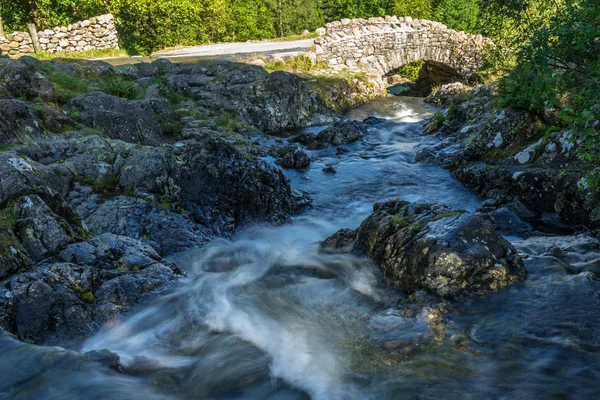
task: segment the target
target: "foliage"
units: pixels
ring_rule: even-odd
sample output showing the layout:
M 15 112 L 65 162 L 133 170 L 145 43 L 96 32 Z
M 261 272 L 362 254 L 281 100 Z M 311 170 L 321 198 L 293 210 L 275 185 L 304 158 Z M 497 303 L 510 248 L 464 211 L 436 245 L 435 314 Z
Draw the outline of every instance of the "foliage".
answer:
M 313 30 L 323 25 L 324 21 L 323 14 L 318 1 L 312 0 L 268 0 L 267 4 L 273 16 L 274 28 L 275 32 L 278 37 L 283 37 L 299 33 L 305 30 Z
M 434 18 L 451 28 L 459 31 L 472 32 L 476 32 L 479 18 L 479 0 L 438 0 L 435 9 Z
M 77 20 L 82 20 L 106 12 L 106 7 L 103 1 L 99 0 L 0 0 L 0 11 L 9 30 L 27 30 L 27 22 L 34 22 L 38 28 L 53 27 L 62 25 L 66 25 Z
M 424 61 L 420 60 L 422 61 L 417 61 L 412 63 L 406 64 L 397 69 L 390 74 L 398 75 L 411 81 L 415 81 L 419 77 L 419 73 L 423 66 Z
M 230 14 L 227 29 L 227 34 L 223 39 L 227 41 L 243 41 L 262 38 L 271 38 L 275 34 L 274 25 L 274 18 L 268 6 L 270 4 L 265 0 L 229 0 L 229 6 Z
M 415 18 L 424 19 L 432 19 L 433 15 L 433 8 L 431 0 L 396 0 L 394 10 L 394 14 L 398 16 L 410 16 Z
M 563 5 L 547 24 L 534 32 L 527 46 L 521 48 L 517 53 L 517 67 L 499 82 L 503 105 L 524 108 L 541 115 L 556 114 L 563 126 L 570 127 L 573 139 L 578 144 L 577 148 L 580 158 L 592 167 L 585 186 L 600 195 L 600 128 L 594 125 L 600 118 L 600 18 L 600 4 L 595 0 L 581 0 Z
M 111 10 L 116 17 L 116 21 L 122 46 L 131 54 L 148 54 L 155 50 L 178 45 L 189 45 L 201 43 L 217 38 L 226 31 L 226 4 L 224 0 L 111 0 Z

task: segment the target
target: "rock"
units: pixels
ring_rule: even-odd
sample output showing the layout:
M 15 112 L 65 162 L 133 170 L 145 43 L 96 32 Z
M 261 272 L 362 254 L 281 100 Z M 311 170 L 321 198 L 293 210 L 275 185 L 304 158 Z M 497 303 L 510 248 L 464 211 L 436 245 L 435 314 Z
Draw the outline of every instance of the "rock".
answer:
M 275 163 L 285 168 L 302 169 L 309 167 L 311 161 L 309 156 L 305 152 L 301 150 L 295 145 L 290 145 L 277 148 L 271 149 L 270 153 L 277 157 Z
M 253 66 L 254 65 L 264 68 L 266 66 L 266 62 L 265 61 L 261 59 L 257 59 L 250 62 Z
M 157 145 L 172 140 L 164 135 L 159 116 L 156 111 L 157 107 L 153 101 L 147 100 L 129 100 L 99 92 L 93 92 L 78 97 L 71 100 L 68 105 L 71 110 L 79 113 L 82 123 L 98 130 L 110 138 L 122 140 L 131 143 Z
M 139 198 L 123 196 L 119 196 L 96 205 L 92 212 L 82 209 L 80 213 L 84 216 L 85 223 L 90 232 L 96 234 L 111 233 L 140 240 L 145 244 L 150 246 L 163 256 L 171 255 L 192 248 L 202 246 L 214 237 L 209 228 L 193 222 L 186 216 L 158 206 L 152 203 Z
M 564 265 L 568 273 L 577 274 L 584 272 L 591 272 L 600 277 L 600 240 L 589 233 L 575 235 L 567 236 L 533 237 L 516 242 L 515 245 L 521 252 L 538 257 L 552 257 L 561 261 Z
M 294 204 L 293 209 L 293 214 L 298 214 L 308 208 L 312 206 L 313 201 L 312 197 L 309 192 L 298 190 L 294 190 L 292 193 L 292 199 Z
M 337 171 L 333 165 L 332 164 L 328 164 L 321 170 L 326 173 L 331 173 L 333 174 L 337 172 Z
M 174 281 L 179 272 L 175 266 L 164 261 L 150 248 L 133 239 L 107 234 L 94 239 L 67 247 L 55 261 L 48 261 L 35 266 L 32 270 L 12 277 L 7 286 L 0 289 L 0 323 L 6 330 L 31 343 L 50 343 L 67 340 L 77 340 L 88 336 L 105 323 L 149 295 Z
M 446 205 L 432 204 L 413 204 L 401 201 L 375 204 L 373 212 L 356 231 L 346 230 L 340 231 L 322 243 L 322 248 L 344 248 L 348 251 L 366 255 L 378 264 L 393 287 L 405 291 L 425 290 L 441 295 L 457 295 L 495 291 L 527 277 L 525 267 L 513 246 L 496 233 L 492 225 L 484 221 L 481 217 L 451 210 Z
M 303 133 L 293 138 L 293 141 L 303 144 L 309 149 L 313 150 L 326 148 L 328 146 L 337 146 L 354 142 L 359 140 L 367 134 L 369 129 L 367 125 L 358 121 L 342 121 L 337 123 L 333 126 L 322 131 L 319 134 L 315 135 L 311 133 Z
M 426 96 L 425 102 L 432 104 L 438 107 L 447 107 L 455 100 L 457 96 L 463 95 L 467 95 L 472 89 L 460 82 L 456 82 L 443 85 L 437 90 L 432 93 L 427 97 Z
M 164 261 L 150 248 L 132 239 L 107 234 L 94 239 L 69 246 L 60 255 L 56 261 L 39 264 L 30 271 L 11 277 L 9 286 L 0 289 L 0 323 L 6 330 L 31 343 L 50 343 L 58 341 L 81 339 L 91 334 L 101 325 L 152 293 L 174 281 L 179 272 L 175 266 Z

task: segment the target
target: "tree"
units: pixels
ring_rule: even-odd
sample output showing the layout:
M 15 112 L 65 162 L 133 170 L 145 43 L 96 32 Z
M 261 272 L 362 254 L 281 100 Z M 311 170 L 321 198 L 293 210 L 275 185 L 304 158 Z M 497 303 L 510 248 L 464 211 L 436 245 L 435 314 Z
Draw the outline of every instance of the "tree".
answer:
M 394 11 L 395 15 L 402 16 L 409 16 L 420 19 L 431 19 L 433 16 L 433 10 L 432 5 L 430 0 L 396 0 Z
M 313 30 L 323 25 L 324 21 L 323 14 L 320 7 L 320 3 L 315 0 L 269 0 L 267 4 L 270 9 L 273 16 L 274 28 L 277 36 L 282 37 L 300 33 L 304 30 Z
M 228 24 L 227 35 L 224 39 L 234 41 L 244 41 L 254 39 L 271 38 L 274 34 L 274 25 L 273 16 L 265 0 L 229 0 L 228 6 L 230 13 L 230 20 Z
M 445 24 L 449 27 L 458 31 L 473 32 L 477 32 L 479 13 L 479 4 L 478 0 L 439 0 L 433 18 Z

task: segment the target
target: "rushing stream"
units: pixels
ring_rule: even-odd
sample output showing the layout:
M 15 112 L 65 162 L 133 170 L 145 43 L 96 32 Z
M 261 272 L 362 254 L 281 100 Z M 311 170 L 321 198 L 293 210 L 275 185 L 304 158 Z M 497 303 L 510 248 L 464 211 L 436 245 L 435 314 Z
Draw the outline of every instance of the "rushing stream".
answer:
M 251 227 L 231 241 L 219 240 L 201 249 L 172 258 L 189 276 L 150 303 L 140 306 L 116 325 L 107 327 L 74 350 L 31 346 L 0 336 L 0 397 L 14 399 L 366 399 L 592 399 L 600 397 L 600 302 L 597 295 L 600 285 L 590 273 L 573 274 L 563 261 L 538 255 L 552 238 L 510 239 L 523 254 L 529 273 L 528 279 L 499 292 L 450 305 L 424 295 L 412 300 L 386 287 L 373 264 L 351 256 L 318 253 L 318 242 L 341 228 L 355 228 L 370 212 L 374 202 L 400 197 L 410 201 L 442 201 L 473 212 L 481 201 L 442 168 L 414 163 L 415 147 L 423 143 L 421 122 L 431 113 L 420 99 L 392 98 L 371 103 L 350 113 L 347 118 L 360 119 L 372 116 L 388 119 L 363 141 L 346 147 L 351 151 L 337 157 L 334 148 L 310 154 L 317 159 L 306 172 L 287 171 L 293 187 L 311 192 L 315 206 L 284 227 Z M 110 357 L 99 351 L 104 349 L 119 354 L 123 370 L 110 369 Z M 331 162 L 338 173 L 326 174 L 321 169 Z

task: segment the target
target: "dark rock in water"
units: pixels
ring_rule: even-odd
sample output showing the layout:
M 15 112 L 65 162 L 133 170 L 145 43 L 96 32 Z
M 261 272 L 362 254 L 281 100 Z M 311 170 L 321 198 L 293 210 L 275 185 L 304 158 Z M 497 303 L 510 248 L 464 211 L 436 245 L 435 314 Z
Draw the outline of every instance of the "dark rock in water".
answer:
M 523 234 L 528 233 L 533 231 L 533 227 L 528 223 L 521 220 L 517 214 L 508 208 L 502 207 L 492 212 L 491 215 L 494 223 L 499 230 L 510 233 L 517 234 Z
M 312 206 L 313 201 L 312 197 L 309 192 L 298 190 L 294 190 L 292 193 L 292 199 L 294 203 L 293 210 L 293 214 L 298 214 L 308 208 Z
M 349 152 L 349 150 L 342 146 L 338 146 L 336 149 L 336 155 L 340 156 L 344 154 Z
M 82 123 L 98 130 L 110 138 L 122 140 L 126 142 L 153 145 L 158 145 L 169 140 L 164 134 L 158 112 L 167 114 L 168 106 L 166 100 L 129 100 L 99 92 L 94 92 L 83 95 L 71 100 L 68 106 L 71 110 L 79 113 Z
M 323 149 L 329 146 L 333 146 L 336 147 L 345 144 L 351 143 L 359 140 L 368 133 L 369 126 L 359 121 L 342 121 L 322 131 L 316 135 L 309 133 L 304 133 L 296 136 L 293 140 L 304 145 L 309 149 L 314 150 L 319 149 Z
M 398 201 L 374 205 L 373 213 L 355 231 L 343 230 L 324 241 L 321 246 L 325 249 L 343 248 L 347 251 L 366 255 L 378 264 L 393 287 L 405 291 L 425 290 L 441 295 L 454 295 L 495 291 L 526 277 L 526 270 L 518 254 L 511 244 L 496 233 L 493 226 L 480 217 L 459 211 L 453 211 L 445 205 L 433 204 L 414 204 Z
M 54 259 L 38 264 L 29 272 L 21 273 L 10 278 L 7 285 L 0 289 L 0 325 L 20 338 L 31 343 L 49 343 L 57 341 L 81 339 L 89 335 L 100 326 L 157 290 L 162 289 L 176 278 L 180 272 L 175 266 L 162 260 L 154 250 L 133 239 L 106 234 L 93 239 L 69 246 Z
M 535 237 L 516 242 L 515 245 L 519 250 L 531 255 L 543 257 L 552 257 L 561 261 L 568 273 L 577 274 L 584 272 L 590 272 L 600 277 L 600 240 L 588 233 L 568 236 L 557 236 Z
M 277 157 L 275 163 L 285 168 L 302 169 L 307 168 L 310 164 L 311 161 L 309 156 L 302 150 L 298 149 L 297 145 L 290 145 L 271 149 L 270 153 Z
M 332 164 L 327 164 L 322 170 L 323 172 L 328 173 L 335 173 L 337 172 L 335 168 Z

